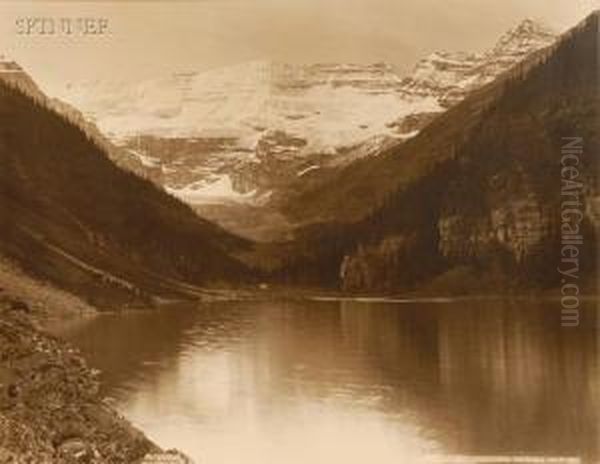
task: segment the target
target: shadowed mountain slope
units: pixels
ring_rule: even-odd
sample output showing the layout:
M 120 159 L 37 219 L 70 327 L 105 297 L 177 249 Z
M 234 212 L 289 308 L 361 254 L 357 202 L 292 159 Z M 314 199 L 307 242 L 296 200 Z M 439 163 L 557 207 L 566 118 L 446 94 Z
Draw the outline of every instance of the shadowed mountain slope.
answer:
M 66 289 L 89 297 L 98 304 L 116 301 L 149 300 L 150 296 L 172 296 L 187 293 L 191 289 L 181 282 L 199 285 L 228 281 L 239 281 L 245 273 L 245 267 L 229 255 L 246 247 L 246 242 L 200 218 L 187 206 L 150 183 L 116 167 L 97 144 L 81 129 L 49 108 L 44 100 L 27 95 L 6 81 L 0 83 L 0 251 L 17 260 L 25 269 Z
M 297 216 L 320 214 L 323 222 L 303 229 L 299 240 L 289 245 L 288 257 L 279 274 L 281 279 L 308 283 L 325 282 L 351 290 L 391 291 L 414 288 L 432 281 L 438 282 L 453 274 L 460 280 L 472 279 L 482 292 L 480 277 L 495 275 L 489 291 L 503 291 L 500 285 L 517 286 L 526 282 L 535 286 L 554 286 L 561 278 L 556 269 L 561 257 L 560 238 L 562 196 L 561 149 L 572 137 L 579 138 L 583 149 L 579 156 L 577 193 L 583 217 L 576 225 L 585 238 L 581 254 L 581 272 L 586 268 L 588 281 L 593 281 L 598 220 L 598 13 L 594 13 L 550 48 L 531 58 L 440 117 L 413 139 L 377 158 L 362 160 L 348 167 L 319 190 L 295 204 Z

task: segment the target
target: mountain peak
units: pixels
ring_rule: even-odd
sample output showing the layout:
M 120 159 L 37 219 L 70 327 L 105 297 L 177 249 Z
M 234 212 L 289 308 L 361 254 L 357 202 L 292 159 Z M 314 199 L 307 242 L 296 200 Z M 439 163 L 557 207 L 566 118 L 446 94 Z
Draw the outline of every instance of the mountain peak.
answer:
M 541 34 L 549 34 L 554 35 L 557 33 L 546 25 L 542 23 L 529 18 L 526 18 L 520 22 L 517 26 L 513 28 L 513 31 L 518 33 Z
M 524 53 L 528 53 L 534 49 L 540 48 L 553 42 L 557 38 L 558 33 L 549 27 L 541 23 L 531 19 L 525 19 L 501 36 L 493 50 L 494 53 L 505 51 L 521 51 Z
M 25 71 L 17 62 L 8 58 L 4 55 L 0 53 L 0 80 L 11 85 L 19 88 L 30 96 L 37 98 L 41 98 L 41 93 L 38 87 L 28 74 Z
M 15 61 L 10 59 L 3 54 L 0 54 L 0 73 L 19 73 L 24 71 L 19 64 Z

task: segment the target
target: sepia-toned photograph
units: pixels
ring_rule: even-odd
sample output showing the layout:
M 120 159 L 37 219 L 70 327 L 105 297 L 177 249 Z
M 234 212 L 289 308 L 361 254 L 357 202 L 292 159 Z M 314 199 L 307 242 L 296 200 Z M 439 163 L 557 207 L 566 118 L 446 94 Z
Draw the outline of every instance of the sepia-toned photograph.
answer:
M 0 464 L 600 464 L 600 0 L 0 0 Z

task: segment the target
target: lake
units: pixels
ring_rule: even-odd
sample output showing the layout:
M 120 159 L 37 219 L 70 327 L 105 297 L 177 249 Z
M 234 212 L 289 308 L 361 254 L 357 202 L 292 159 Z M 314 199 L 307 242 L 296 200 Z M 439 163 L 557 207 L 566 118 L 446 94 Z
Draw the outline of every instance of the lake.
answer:
M 590 301 L 582 311 L 579 328 L 560 327 L 560 301 L 474 299 L 448 302 L 324 301 L 235 301 L 52 321 L 50 330 L 80 348 L 92 366 L 102 371 L 104 393 L 112 398 L 118 410 L 163 447 L 180 449 L 202 464 L 282 464 L 369 463 L 384 464 L 440 462 L 484 462 L 490 456 L 532 456 L 552 458 L 579 458 L 580 462 L 598 461 L 600 394 L 596 303 Z

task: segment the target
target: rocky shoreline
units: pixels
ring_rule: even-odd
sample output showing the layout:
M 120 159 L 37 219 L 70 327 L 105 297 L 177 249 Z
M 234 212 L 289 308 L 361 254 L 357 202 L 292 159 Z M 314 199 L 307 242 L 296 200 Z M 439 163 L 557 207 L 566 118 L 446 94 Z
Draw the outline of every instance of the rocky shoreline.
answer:
M 0 463 L 30 464 L 77 463 L 95 464 L 106 463 L 115 464 L 192 463 L 178 451 L 164 452 L 111 407 L 100 395 L 98 372 L 88 367 L 79 351 L 44 331 L 41 323 L 46 315 L 45 311 L 18 299 L 0 293 Z

